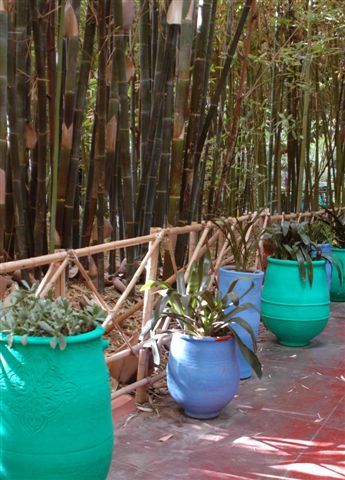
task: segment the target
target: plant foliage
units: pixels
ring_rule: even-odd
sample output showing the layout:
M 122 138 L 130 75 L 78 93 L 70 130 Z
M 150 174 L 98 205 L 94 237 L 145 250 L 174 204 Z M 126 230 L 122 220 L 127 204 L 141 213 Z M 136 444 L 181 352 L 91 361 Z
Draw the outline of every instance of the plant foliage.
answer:
M 66 298 L 58 297 L 57 299 L 47 298 L 40 298 L 35 295 L 35 287 L 29 287 L 27 284 L 25 289 L 17 287 L 11 295 L 4 301 L 0 303 L 0 332 L 7 335 L 8 344 L 12 347 L 14 335 L 21 335 L 21 344 L 26 345 L 28 337 L 34 336 L 43 337 L 51 337 L 50 345 L 53 349 L 58 345 L 62 351 L 67 347 L 65 336 L 73 336 L 88 332 L 94 329 L 105 319 L 106 313 L 97 305 L 89 305 L 85 309 L 78 311 L 74 310 Z
M 249 272 L 254 258 L 259 248 L 259 244 L 263 231 L 263 230 L 259 225 L 260 213 L 256 213 L 249 221 L 243 222 L 236 218 L 231 223 L 224 218 L 221 218 L 214 222 L 224 235 L 233 256 L 233 263 L 236 271 Z
M 319 220 L 329 227 L 333 236 L 333 242 L 335 247 L 341 248 L 345 248 L 345 212 L 340 209 L 335 209 L 325 208 L 326 214 L 319 217 Z
M 330 225 L 322 221 L 318 218 L 313 222 L 307 224 L 307 228 L 308 234 L 311 240 L 316 243 L 319 244 L 332 243 L 333 239 L 333 234 L 332 229 Z
M 284 222 L 272 225 L 266 229 L 265 238 L 272 246 L 274 252 L 273 257 L 282 260 L 293 260 L 297 261 L 301 278 L 304 283 L 308 279 L 311 285 L 313 281 L 313 260 L 320 260 L 324 258 L 321 252 L 319 245 L 311 240 L 307 232 L 307 225 L 305 221 L 300 223 L 285 221 Z
M 249 324 L 241 317 L 241 313 L 250 308 L 255 308 L 250 302 L 241 302 L 242 298 L 253 288 L 253 283 L 240 297 L 234 292 L 234 288 L 239 280 L 232 282 L 226 294 L 222 296 L 218 289 L 212 292 L 208 287 L 210 279 L 211 257 L 207 255 L 198 262 L 194 262 L 187 283 L 182 272 L 177 273 L 176 289 L 165 282 L 153 280 L 144 285 L 142 289 L 158 288 L 157 292 L 161 297 L 156 305 L 153 317 L 149 321 L 142 332 L 141 337 L 145 336 L 150 331 L 154 331 L 159 321 L 168 317 L 174 319 L 183 333 L 198 337 L 221 337 L 233 335 L 243 355 L 256 373 L 259 378 L 262 374 L 261 365 L 255 353 L 257 348 L 254 334 Z M 254 352 L 245 345 L 233 327 L 234 324 L 238 324 L 248 332 L 253 342 Z

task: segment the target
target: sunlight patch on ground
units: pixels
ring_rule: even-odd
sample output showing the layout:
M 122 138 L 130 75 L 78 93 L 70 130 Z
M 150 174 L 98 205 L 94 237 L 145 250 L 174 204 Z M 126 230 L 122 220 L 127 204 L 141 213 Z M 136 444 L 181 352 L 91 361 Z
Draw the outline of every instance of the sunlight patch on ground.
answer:
M 271 468 L 278 470 L 286 470 L 290 472 L 300 473 L 308 475 L 308 478 L 316 477 L 320 478 L 324 480 L 329 478 L 340 479 L 344 480 L 345 476 L 345 468 L 337 466 L 330 464 L 320 464 L 320 465 L 313 463 L 292 463 L 290 464 L 276 465 L 272 465 Z

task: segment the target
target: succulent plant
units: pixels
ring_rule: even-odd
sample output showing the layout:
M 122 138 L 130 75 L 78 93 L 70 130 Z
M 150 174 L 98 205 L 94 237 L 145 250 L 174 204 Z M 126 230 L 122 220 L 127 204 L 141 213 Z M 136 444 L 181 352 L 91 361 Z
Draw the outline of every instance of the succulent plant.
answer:
M 58 345 L 61 350 L 65 349 L 67 344 L 65 337 L 85 333 L 94 329 L 105 319 L 106 313 L 97 305 L 89 305 L 85 309 L 77 311 L 73 309 L 67 299 L 60 297 L 53 299 L 52 297 L 42 298 L 35 295 L 35 288 L 25 284 L 25 288 L 16 288 L 9 297 L 0 303 L 0 333 L 5 334 L 9 345 L 12 346 L 14 334 L 21 336 L 21 343 L 26 346 L 28 337 L 32 336 L 45 337 L 51 337 L 50 345 L 53 349 Z

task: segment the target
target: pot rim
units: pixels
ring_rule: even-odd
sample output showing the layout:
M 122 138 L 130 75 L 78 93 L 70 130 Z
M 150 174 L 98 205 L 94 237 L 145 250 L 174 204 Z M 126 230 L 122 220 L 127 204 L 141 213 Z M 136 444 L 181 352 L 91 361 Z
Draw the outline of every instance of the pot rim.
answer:
M 182 332 L 176 331 L 172 333 L 174 334 L 172 335 L 178 336 L 187 340 L 197 342 L 224 342 L 235 338 L 233 334 L 230 333 L 230 334 L 223 337 L 219 337 L 201 336 L 199 337 L 184 333 Z
M 339 252 L 339 251 L 343 253 L 345 253 L 345 248 L 342 248 L 332 245 L 332 251 L 334 250 L 335 252 Z
M 105 331 L 103 327 L 99 326 L 88 332 L 76 335 L 69 336 L 65 336 L 66 344 L 73 344 L 89 342 L 101 337 Z M 27 336 L 27 345 L 35 345 L 50 346 L 51 339 L 54 338 L 51 336 Z M 13 344 L 21 344 L 21 340 L 24 335 L 13 335 Z M 0 342 L 7 342 L 8 334 L 0 333 Z
M 271 263 L 293 267 L 298 266 L 298 261 L 296 260 L 288 260 L 278 259 L 274 257 L 270 256 L 266 258 L 268 262 Z M 326 260 L 312 260 L 313 267 L 314 266 L 323 266 L 326 262 Z M 307 265 L 307 262 L 304 262 L 305 265 Z
M 264 272 L 261 270 L 257 269 L 250 271 L 237 270 L 235 269 L 235 265 L 227 265 L 220 267 L 218 271 L 220 272 L 223 271 L 227 272 L 230 271 L 230 272 L 238 274 L 240 276 L 251 276 L 249 275 L 257 276 L 259 277 L 264 275 Z

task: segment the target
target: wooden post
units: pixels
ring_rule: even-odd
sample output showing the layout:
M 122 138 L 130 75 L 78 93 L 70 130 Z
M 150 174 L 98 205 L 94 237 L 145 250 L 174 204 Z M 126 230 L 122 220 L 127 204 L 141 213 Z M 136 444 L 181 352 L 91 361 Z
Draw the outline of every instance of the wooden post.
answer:
M 189 238 L 188 255 L 188 263 L 190 263 L 191 259 L 195 249 L 197 238 L 197 232 L 195 231 L 191 231 L 189 234 Z M 196 223 L 197 222 L 192 222 L 192 225 L 195 225 Z
M 68 263 L 64 269 L 63 269 L 55 282 L 54 293 L 55 291 L 55 297 L 64 297 L 66 293 L 66 268 L 68 267 Z M 63 251 L 65 250 L 58 249 L 60 250 L 56 250 L 56 252 Z
M 146 282 L 156 279 L 159 256 L 159 244 L 156 244 L 154 249 L 153 246 L 154 242 L 149 242 L 149 250 L 151 253 L 147 266 L 146 277 Z M 137 377 L 137 381 L 139 382 L 147 377 L 149 358 L 149 351 L 146 349 L 141 349 L 139 353 L 139 359 Z M 153 307 L 153 293 L 151 289 L 149 290 L 145 290 L 142 323 L 142 327 L 144 327 L 151 316 Z M 137 388 L 135 398 L 137 403 L 145 403 L 147 400 L 147 383 Z M 152 234 L 157 230 L 152 228 L 151 227 L 150 233 Z

